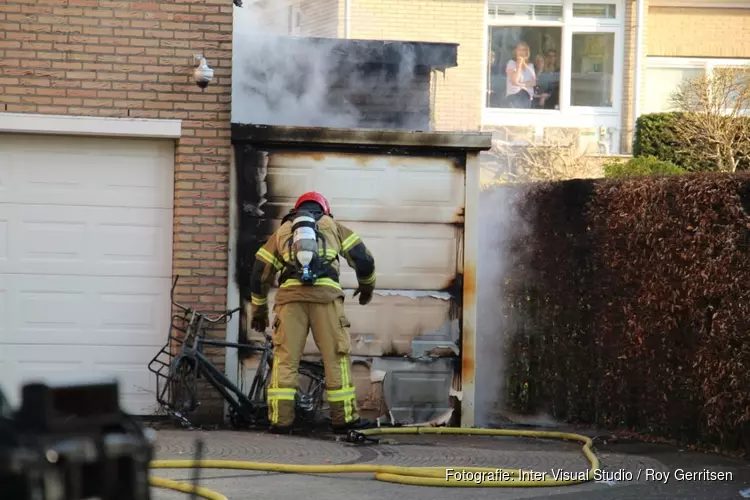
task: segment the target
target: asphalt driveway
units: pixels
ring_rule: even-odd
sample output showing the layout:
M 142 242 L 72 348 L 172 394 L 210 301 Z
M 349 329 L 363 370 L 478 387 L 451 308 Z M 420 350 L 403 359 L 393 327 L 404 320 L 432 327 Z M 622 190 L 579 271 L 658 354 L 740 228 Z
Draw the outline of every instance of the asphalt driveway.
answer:
M 587 470 L 588 464 L 578 443 L 521 438 L 460 436 L 394 436 L 395 442 L 383 444 L 355 445 L 327 438 L 270 435 L 257 432 L 160 430 L 158 436 L 156 453 L 159 459 L 189 459 L 194 457 L 196 437 L 204 441 L 204 458 L 302 464 L 385 464 L 411 466 L 445 466 L 456 470 L 472 466 L 513 469 L 518 468 L 549 472 L 562 469 L 573 473 Z M 648 500 L 653 499 L 741 499 L 741 490 L 750 489 L 750 462 L 711 455 L 683 451 L 670 446 L 643 444 L 596 444 L 596 453 L 601 463 L 602 481 L 592 481 L 581 485 L 533 488 L 472 488 L 470 494 L 472 499 L 502 499 L 553 498 L 561 500 L 616 499 Z M 298 497 L 332 500 L 368 500 L 398 498 L 413 500 L 445 500 L 470 493 L 464 489 L 401 485 L 374 480 L 373 474 L 344 474 L 308 475 L 229 470 L 202 470 L 200 484 L 223 494 L 230 500 L 250 499 L 281 500 Z M 159 469 L 152 474 L 188 483 L 195 473 L 191 470 Z M 185 499 L 187 494 L 154 488 L 153 500 Z M 719 472 L 727 476 L 711 481 L 704 478 Z M 699 473 L 689 478 L 690 471 Z

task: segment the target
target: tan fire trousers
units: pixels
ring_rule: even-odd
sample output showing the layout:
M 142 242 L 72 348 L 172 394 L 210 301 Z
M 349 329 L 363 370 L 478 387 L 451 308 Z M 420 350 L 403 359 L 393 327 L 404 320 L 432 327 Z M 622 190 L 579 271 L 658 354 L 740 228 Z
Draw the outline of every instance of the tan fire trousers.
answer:
M 275 306 L 276 317 L 273 330 L 274 359 L 270 384 L 268 390 L 268 413 L 271 424 L 280 427 L 291 426 L 295 418 L 295 396 L 298 385 L 298 368 L 309 330 L 312 330 L 313 338 L 322 356 L 324 365 L 327 397 L 332 423 L 336 426 L 348 424 L 359 418 L 355 390 L 351 377 L 349 322 L 344 313 L 343 298 L 338 298 L 333 301 L 325 303 L 305 302 L 291 302 Z

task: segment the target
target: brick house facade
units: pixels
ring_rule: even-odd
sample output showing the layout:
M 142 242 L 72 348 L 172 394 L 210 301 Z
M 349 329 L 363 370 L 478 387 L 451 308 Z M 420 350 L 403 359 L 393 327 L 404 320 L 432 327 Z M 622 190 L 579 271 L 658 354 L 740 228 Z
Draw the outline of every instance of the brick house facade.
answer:
M 691 2 L 689 7 L 680 7 L 678 2 L 666 0 L 650 0 L 651 5 L 647 18 L 649 36 L 647 45 L 646 66 L 644 73 L 644 88 L 641 109 L 642 113 L 669 111 L 668 95 L 683 79 L 709 72 L 714 68 L 732 66 L 747 66 L 750 62 L 750 3 L 738 1 L 721 2 L 715 1 Z
M 750 8 L 686 8 L 653 6 L 649 9 L 648 23 L 649 31 L 648 56 L 659 57 L 696 57 L 738 59 L 750 59 Z
M 229 176 L 231 156 L 230 131 L 233 7 L 231 0 L 178 0 L 167 2 L 128 0 L 52 0 L 41 2 L 34 0 L 6 0 L 0 4 L 0 120 L 4 113 L 132 119 L 181 119 L 181 134 L 175 142 L 174 173 L 173 272 L 182 276 L 176 295 L 177 301 L 208 311 L 219 311 L 225 308 L 227 292 L 227 263 Z M 215 72 L 214 82 L 203 92 L 192 79 L 193 54 L 203 54 Z M 0 151 L 3 162 L 8 155 Z
M 492 117 L 483 112 L 484 83 L 488 0 L 456 0 L 451 2 L 379 0 L 327 0 L 323 3 L 304 0 L 290 0 L 289 5 L 276 7 L 285 19 L 284 8 L 289 10 L 290 30 L 291 34 L 352 38 L 368 38 L 450 42 L 459 44 L 458 66 L 437 77 L 436 128 L 440 130 L 491 130 L 497 127 Z M 649 67 L 655 65 L 654 58 L 718 58 L 750 61 L 750 39 L 747 35 L 750 21 L 750 7 L 742 0 L 681 2 L 668 0 L 643 0 L 641 4 L 644 13 L 638 42 L 638 18 L 635 0 L 627 0 L 616 4 L 618 9 L 622 8 L 620 25 L 622 50 L 622 67 L 619 89 L 620 110 L 616 125 L 618 130 L 620 152 L 629 152 L 634 122 L 634 85 L 636 64 L 640 60 L 641 85 L 638 114 L 653 108 L 652 100 L 663 103 L 670 87 L 649 100 L 654 85 L 659 85 L 660 77 L 649 73 Z M 591 128 L 609 125 L 611 121 L 593 119 L 588 121 L 563 120 L 555 125 Z M 497 4 L 521 4 L 532 5 L 536 2 L 514 0 Z M 579 27 L 576 31 L 587 31 Z
M 232 68 L 233 6 L 230 0 L 175 0 L 168 2 L 125 0 L 6 0 L 0 4 L 0 123 L 10 123 L 13 116 L 66 116 L 108 118 L 112 120 L 181 120 L 179 135 L 174 141 L 174 195 L 171 247 L 172 273 L 183 276 L 175 299 L 213 313 L 226 309 L 228 280 L 229 184 L 232 156 L 230 137 Z M 279 0 L 275 8 L 291 34 L 328 37 L 458 43 L 458 66 L 435 74 L 435 128 L 439 130 L 464 130 L 493 129 L 484 109 L 487 24 L 487 0 L 456 0 L 451 2 L 427 0 L 291 0 L 291 5 Z M 627 152 L 633 121 L 633 86 L 636 60 L 641 60 L 641 113 L 661 105 L 654 84 L 671 71 L 703 71 L 719 59 L 731 62 L 750 59 L 750 11 L 745 2 L 726 0 L 713 7 L 697 6 L 713 4 L 708 0 L 681 7 L 667 0 L 643 0 L 646 23 L 641 26 L 640 55 L 636 57 L 637 19 L 634 0 L 622 1 L 622 60 L 619 115 L 622 150 Z M 204 91 L 196 86 L 191 75 L 194 54 L 203 54 L 216 73 L 214 82 Z M 0 303 L 0 344 L 2 339 L 4 304 Z M 4 221 L 0 213 L 0 241 L 4 241 Z M 3 186 L 4 165 L 0 163 L 0 190 Z M 9 158 L 0 147 L 0 162 Z M 222 353 L 213 356 L 221 367 Z M 0 265 L 0 293 L 4 283 Z M 0 142 L 7 130 L 0 129 Z
M 450 69 L 445 75 L 438 75 L 436 85 L 436 130 L 492 130 L 499 127 L 483 118 L 485 87 L 484 75 L 487 62 L 485 56 L 488 0 L 459 0 L 451 2 L 435 2 L 431 0 L 416 0 L 406 3 L 395 0 L 339 0 L 337 5 L 329 0 L 332 8 L 340 14 L 336 17 L 319 15 L 318 10 L 323 7 L 303 0 L 294 3 L 300 18 L 298 33 L 303 36 L 309 33 L 324 33 L 328 36 L 451 42 L 459 44 L 458 67 Z M 632 75 L 635 17 L 631 2 L 627 2 L 625 15 L 625 51 L 631 56 L 625 58 L 625 94 L 623 98 L 623 113 L 628 120 L 632 104 L 627 83 L 632 81 Z
M 4 34 L 0 42 L 0 111 L 15 113 L 59 114 L 86 116 L 182 119 L 182 136 L 176 143 L 175 171 L 174 272 L 190 276 L 177 291 L 181 302 L 218 311 L 224 309 L 227 283 L 228 181 L 231 152 L 230 135 L 232 4 L 222 0 L 161 2 L 85 0 L 52 0 L 42 3 L 31 0 L 9 0 L 0 6 L 0 28 Z M 203 92 L 192 81 L 192 55 L 202 52 L 216 71 L 216 81 Z
M 437 3 L 432 0 L 414 0 L 406 3 L 395 0 L 354 0 L 350 3 L 349 22 L 346 21 L 345 1 L 327 0 L 322 4 L 304 0 L 297 5 L 301 21 L 299 29 L 300 34 L 316 33 L 322 36 L 371 39 L 459 43 L 458 66 L 447 71 L 444 76 L 437 73 L 437 90 L 435 98 L 435 129 L 440 130 L 477 130 L 481 119 L 481 104 L 482 82 L 481 78 L 483 33 L 477 26 L 481 27 L 484 21 L 484 0 L 471 0 Z M 338 13 L 337 17 L 318 13 L 325 6 Z

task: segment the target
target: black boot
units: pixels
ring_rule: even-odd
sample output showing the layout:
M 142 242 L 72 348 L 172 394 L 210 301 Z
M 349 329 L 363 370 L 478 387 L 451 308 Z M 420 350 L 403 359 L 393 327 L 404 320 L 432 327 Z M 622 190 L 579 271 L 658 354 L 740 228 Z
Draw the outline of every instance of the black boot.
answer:
M 347 424 L 341 425 L 333 425 L 333 430 L 335 434 L 345 434 L 352 430 L 361 430 L 373 428 L 377 427 L 377 423 L 373 421 L 361 418 L 354 421 Z
M 271 425 L 269 428 L 269 433 L 273 434 L 307 436 L 310 432 L 310 428 L 302 422 L 295 420 L 294 424 L 287 426 L 279 426 Z
M 292 434 L 294 430 L 292 426 L 279 426 L 271 425 L 269 428 L 269 433 L 271 434 L 290 435 Z

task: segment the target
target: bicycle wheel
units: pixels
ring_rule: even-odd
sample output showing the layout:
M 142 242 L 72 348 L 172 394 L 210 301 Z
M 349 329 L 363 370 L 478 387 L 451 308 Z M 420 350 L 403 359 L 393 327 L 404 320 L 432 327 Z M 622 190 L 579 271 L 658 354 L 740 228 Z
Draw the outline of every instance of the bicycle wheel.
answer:
M 171 374 L 172 402 L 172 406 L 174 410 L 183 414 L 189 413 L 195 410 L 199 404 L 197 400 L 197 372 L 196 368 L 197 360 L 189 357 L 182 357 L 175 359 Z
M 306 421 L 312 423 L 316 423 L 321 420 L 326 409 L 324 403 L 325 385 L 324 370 L 316 365 L 309 365 L 301 363 L 299 370 L 299 385 L 297 390 L 296 403 L 297 409 Z

